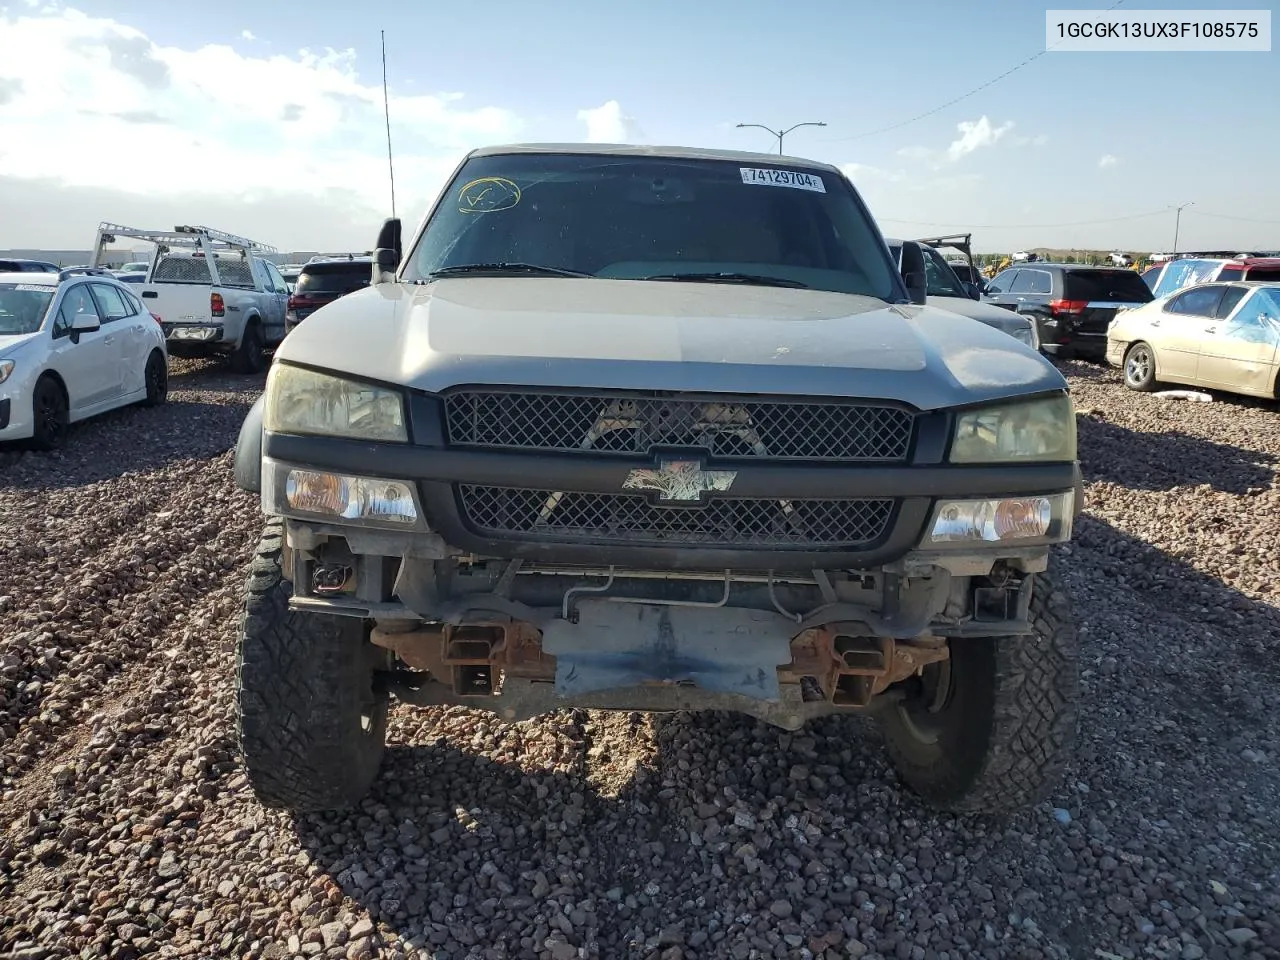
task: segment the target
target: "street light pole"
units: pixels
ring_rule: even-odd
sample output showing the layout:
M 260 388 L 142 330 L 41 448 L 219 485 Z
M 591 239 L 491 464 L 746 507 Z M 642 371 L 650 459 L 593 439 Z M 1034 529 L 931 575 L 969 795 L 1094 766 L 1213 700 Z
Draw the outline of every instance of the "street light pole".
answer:
M 1180 218 L 1182 210 L 1186 207 L 1194 204 L 1194 202 L 1187 202 L 1183 204 L 1176 206 L 1175 229 L 1175 233 L 1173 245 L 1173 254 L 1177 253 L 1179 233 L 1180 229 Z
M 756 127 L 767 131 L 778 139 L 778 152 L 780 156 L 783 154 L 783 139 L 786 134 L 800 127 L 807 126 L 811 126 L 826 127 L 825 122 L 802 122 L 794 125 L 784 130 L 773 130 L 772 128 L 758 124 L 750 124 L 742 123 L 736 124 L 737 128 Z

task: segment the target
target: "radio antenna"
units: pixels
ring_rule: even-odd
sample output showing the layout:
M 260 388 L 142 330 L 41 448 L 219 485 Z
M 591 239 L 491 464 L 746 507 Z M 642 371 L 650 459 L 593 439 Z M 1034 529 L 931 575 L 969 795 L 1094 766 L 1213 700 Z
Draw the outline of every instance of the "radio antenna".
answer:
M 391 132 L 389 116 L 389 101 L 387 81 L 385 30 L 381 30 L 383 84 L 384 94 L 384 110 L 386 121 L 386 128 L 389 172 L 391 195 L 391 212 L 393 219 L 396 215 L 394 170 L 392 158 Z

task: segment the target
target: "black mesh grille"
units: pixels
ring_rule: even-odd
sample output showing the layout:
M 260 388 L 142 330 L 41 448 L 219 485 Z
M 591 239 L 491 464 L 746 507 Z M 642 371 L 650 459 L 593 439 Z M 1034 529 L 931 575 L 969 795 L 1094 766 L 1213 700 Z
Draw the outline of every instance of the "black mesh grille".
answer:
M 701 505 L 674 507 L 655 505 L 645 495 L 565 492 L 461 484 L 459 488 L 463 519 L 479 532 L 500 536 L 566 542 L 603 540 L 654 545 L 693 544 L 743 548 L 864 547 L 883 539 L 888 530 L 894 507 L 893 499 L 789 500 L 717 497 Z
M 736 399 L 664 399 L 660 397 L 468 391 L 446 397 L 448 439 L 451 445 L 643 455 L 656 446 L 694 447 L 708 450 L 713 456 L 887 462 L 905 462 L 909 453 L 915 416 L 908 411 L 888 406 L 855 403 L 763 402 Z

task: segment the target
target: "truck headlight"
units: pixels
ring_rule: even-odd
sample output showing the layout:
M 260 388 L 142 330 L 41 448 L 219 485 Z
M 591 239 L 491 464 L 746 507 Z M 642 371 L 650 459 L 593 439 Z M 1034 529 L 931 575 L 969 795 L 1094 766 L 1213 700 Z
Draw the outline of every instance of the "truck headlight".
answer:
M 416 526 L 421 516 L 413 484 L 403 480 L 354 475 L 289 465 L 264 457 L 263 467 L 262 503 L 265 513 L 380 527 L 397 527 Z
M 1074 516 L 1074 492 L 1029 497 L 941 501 L 935 509 L 927 542 L 931 545 L 947 543 L 982 543 L 1055 542 L 1068 540 L 1071 536 Z
M 966 411 L 958 415 L 949 459 L 951 463 L 962 464 L 1073 461 L 1077 459 L 1076 420 L 1070 396 L 1061 395 L 1036 400 L 1000 404 Z
M 265 390 L 264 427 L 269 432 L 317 435 L 392 442 L 408 442 L 403 399 L 399 392 L 358 381 L 346 379 L 282 363 L 275 363 L 269 373 Z
M 14 360 L 0 360 L 0 383 L 4 382 L 10 377 L 15 366 Z

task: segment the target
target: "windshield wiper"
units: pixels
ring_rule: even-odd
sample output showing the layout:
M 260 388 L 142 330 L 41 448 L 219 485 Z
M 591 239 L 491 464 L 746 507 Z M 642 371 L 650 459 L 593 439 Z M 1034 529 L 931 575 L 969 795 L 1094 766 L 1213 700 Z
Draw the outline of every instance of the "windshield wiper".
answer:
M 731 272 L 706 272 L 702 273 L 685 273 L 647 276 L 638 278 L 642 280 L 663 281 L 716 282 L 751 284 L 755 285 L 807 289 L 808 285 L 799 281 L 771 276 Z
M 518 274 L 533 274 L 572 277 L 589 277 L 593 274 L 549 266 L 519 262 L 494 262 L 488 263 L 463 264 L 440 268 L 428 274 L 428 280 L 440 277 L 487 273 L 501 274 L 505 273 Z

